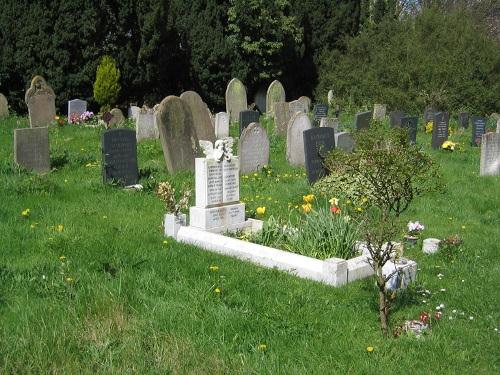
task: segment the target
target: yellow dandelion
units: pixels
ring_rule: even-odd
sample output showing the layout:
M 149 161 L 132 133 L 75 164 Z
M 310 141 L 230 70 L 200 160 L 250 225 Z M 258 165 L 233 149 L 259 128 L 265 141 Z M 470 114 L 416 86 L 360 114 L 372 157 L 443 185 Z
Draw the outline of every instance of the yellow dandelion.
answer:
M 28 217 L 30 216 L 30 209 L 28 208 L 24 210 L 23 210 L 21 214 L 22 216 L 27 218 Z
M 164 240 L 163 243 L 163 245 L 168 245 L 168 241 L 166 240 Z
M 102 216 L 103 219 L 107 219 L 107 216 L 105 215 Z
M 357 212 L 361 212 L 364 210 L 360 207 L 357 207 L 356 210 Z
M 434 122 L 430 121 L 426 124 L 425 128 L 425 132 L 427 133 L 431 133 L 433 129 L 433 123 Z
M 221 292 L 221 291 L 218 287 L 214 289 L 214 293 L 216 294 L 220 294 Z
M 266 211 L 266 207 L 264 205 L 263 207 L 259 207 L 256 209 L 256 213 L 259 215 L 264 215 Z
M 220 268 L 216 265 L 210 265 L 209 270 L 213 272 L 217 272 L 219 269 Z
M 65 231 L 64 230 L 64 225 L 60 224 L 56 226 L 56 231 L 61 232 Z
M 375 349 L 371 346 L 368 346 L 366 349 L 366 350 L 368 353 L 372 353 L 374 350 Z
M 368 198 L 364 197 L 362 199 L 362 203 L 366 203 L 368 200 Z
M 74 281 L 74 279 L 70 277 L 68 277 L 65 279 L 67 283 L 72 284 Z
M 466 226 L 464 225 L 461 226 L 462 229 L 466 229 Z
M 267 345 L 263 343 L 262 343 L 258 345 L 257 348 L 258 350 L 262 351 L 266 351 L 267 349 Z
M 62 262 L 63 262 L 67 259 L 66 258 L 64 255 L 60 255 L 62 256 L 59 256 L 59 260 Z

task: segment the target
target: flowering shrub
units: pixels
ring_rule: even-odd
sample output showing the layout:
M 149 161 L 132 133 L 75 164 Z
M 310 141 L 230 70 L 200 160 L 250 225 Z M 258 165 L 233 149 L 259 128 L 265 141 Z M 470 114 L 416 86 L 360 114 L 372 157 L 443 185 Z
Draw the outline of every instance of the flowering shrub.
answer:
M 161 182 L 158 186 L 157 190 L 157 194 L 161 200 L 165 203 L 165 207 L 168 213 L 172 213 L 177 216 L 182 210 L 186 210 L 189 206 L 189 199 L 192 191 L 186 190 L 183 191 L 181 199 L 177 200 L 175 194 L 175 190 L 168 181 L 166 182 Z

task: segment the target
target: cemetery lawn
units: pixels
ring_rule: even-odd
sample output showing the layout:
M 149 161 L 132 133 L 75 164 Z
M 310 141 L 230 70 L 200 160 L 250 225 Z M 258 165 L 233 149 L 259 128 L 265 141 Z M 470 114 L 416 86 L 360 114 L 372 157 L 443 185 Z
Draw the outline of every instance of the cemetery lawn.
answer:
M 51 157 L 59 169 L 40 177 L 13 169 L 13 128 L 29 126 L 26 117 L 10 117 L 0 121 L 0 373 L 102 373 L 287 374 L 457 373 L 499 374 L 500 284 L 500 177 L 479 177 L 480 150 L 469 146 L 471 130 L 451 137 L 465 145 L 462 152 L 430 151 L 430 135 L 419 132 L 417 141 L 439 161 L 447 186 L 446 192 L 422 197 L 404 214 L 405 221 L 418 220 L 426 226 L 424 237 L 444 238 L 457 233 L 463 238 L 463 246 L 452 254 L 423 255 L 419 247 L 405 249 L 405 255 L 419 263 L 417 283 L 398 297 L 391 319 L 391 327 L 408 319 L 417 319 L 422 311 L 432 312 L 443 303 L 443 316 L 427 336 L 383 339 L 378 325 L 377 298 L 373 279 L 359 281 L 337 289 L 211 253 L 164 238 L 162 224 L 164 207 L 151 190 L 152 183 L 168 178 L 178 190 L 185 184 L 194 187 L 194 176 L 187 172 L 168 177 L 159 141 L 145 141 L 137 146 L 144 190 L 139 193 L 101 184 L 100 129 L 69 127 L 50 129 Z M 271 215 L 287 216 L 310 190 L 303 170 L 286 166 L 284 140 L 271 136 L 271 170 L 241 177 L 241 195 L 252 217 L 257 207 L 266 207 L 265 219 Z M 421 290 L 431 291 L 423 297 Z

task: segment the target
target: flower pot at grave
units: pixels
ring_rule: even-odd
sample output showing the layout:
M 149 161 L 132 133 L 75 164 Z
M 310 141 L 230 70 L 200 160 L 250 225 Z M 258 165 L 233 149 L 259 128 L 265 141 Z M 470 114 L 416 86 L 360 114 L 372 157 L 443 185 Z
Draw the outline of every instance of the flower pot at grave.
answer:
M 171 213 L 166 213 L 164 221 L 164 235 L 167 237 L 171 237 L 176 238 L 179 230 L 181 226 L 186 226 L 186 215 L 181 213 L 177 214 Z
M 415 236 L 407 235 L 405 238 L 407 243 L 411 246 L 415 246 L 417 244 L 418 238 L 419 237 Z

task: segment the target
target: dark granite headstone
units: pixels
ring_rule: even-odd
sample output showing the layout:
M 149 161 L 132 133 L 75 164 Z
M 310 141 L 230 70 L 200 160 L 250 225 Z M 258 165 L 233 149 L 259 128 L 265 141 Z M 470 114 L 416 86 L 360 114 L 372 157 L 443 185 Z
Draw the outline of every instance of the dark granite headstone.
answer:
M 267 87 L 265 86 L 261 86 L 257 91 L 254 96 L 254 102 L 256 105 L 256 110 L 258 107 L 258 111 L 262 113 L 265 113 L 266 109 L 266 99 Z
M 405 115 L 406 114 L 402 111 L 398 110 L 394 111 L 393 110 L 390 114 L 390 124 L 391 128 L 397 127 L 401 126 L 401 120 Z
M 116 181 L 126 186 L 136 184 L 138 179 L 137 145 L 136 140 L 136 134 L 134 130 L 121 128 L 119 129 L 113 129 L 105 131 L 102 136 L 102 166 L 103 182 Z
M 372 112 L 370 111 L 366 111 L 368 112 L 364 112 L 356 113 L 355 118 L 355 129 L 357 130 L 366 129 L 370 127 L 370 123 L 372 116 Z
M 240 135 L 246 127 L 250 124 L 254 122 L 258 123 L 259 121 L 259 112 L 257 111 L 250 110 L 240 111 L 239 115 Z
M 458 122 L 460 127 L 467 129 L 469 125 L 469 114 L 466 112 L 460 112 L 458 118 Z
M 418 123 L 418 117 L 402 117 L 400 121 L 401 121 L 401 126 L 402 128 L 406 128 L 408 131 L 408 138 L 411 144 L 416 144 L 417 127 Z
M 443 143 L 448 139 L 448 134 L 449 116 L 448 112 L 438 112 L 434 114 L 433 122 L 432 139 L 432 149 L 436 149 L 440 148 Z
M 326 104 L 317 104 L 314 106 L 313 113 L 314 119 L 313 126 L 318 127 L 320 122 L 320 119 L 323 118 L 327 117 L 328 113 L 328 105 Z
M 335 136 L 333 128 L 324 127 L 322 128 L 312 128 L 303 132 L 305 160 L 305 166 L 308 179 L 311 184 L 325 175 L 325 169 L 323 163 L 324 158 L 327 152 L 331 150 L 335 147 Z
M 486 118 L 481 117 L 477 116 L 472 116 L 472 134 L 471 145 L 474 146 L 479 146 L 481 143 L 482 135 L 486 133 Z

